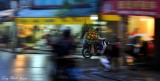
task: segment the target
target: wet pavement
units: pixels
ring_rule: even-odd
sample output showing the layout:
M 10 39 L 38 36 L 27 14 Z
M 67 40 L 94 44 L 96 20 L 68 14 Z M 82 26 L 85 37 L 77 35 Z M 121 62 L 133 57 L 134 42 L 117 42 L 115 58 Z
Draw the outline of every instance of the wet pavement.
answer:
M 0 81 L 50 81 L 48 74 L 50 72 L 49 67 L 51 64 L 48 60 L 49 54 L 19 54 L 1 51 L 0 52 Z M 79 54 L 81 53 L 77 53 L 77 54 L 71 56 L 78 57 L 78 59 L 76 59 L 76 63 L 77 67 L 75 68 L 76 72 L 75 72 L 77 76 L 75 77 L 79 79 L 79 81 L 160 81 L 160 76 L 159 72 L 158 72 L 147 70 L 139 69 L 141 70 L 131 70 L 127 68 L 122 67 L 119 71 L 105 71 L 101 66 L 99 60 L 99 56 L 94 56 L 90 59 L 85 59 L 80 55 Z
M 17 54 L 17 55 L 12 53 L 4 52 L 0 52 L 0 81 L 48 81 L 48 79 L 46 75 L 45 67 L 47 63 L 46 62 L 46 56 L 48 55 L 43 55 L 27 54 Z

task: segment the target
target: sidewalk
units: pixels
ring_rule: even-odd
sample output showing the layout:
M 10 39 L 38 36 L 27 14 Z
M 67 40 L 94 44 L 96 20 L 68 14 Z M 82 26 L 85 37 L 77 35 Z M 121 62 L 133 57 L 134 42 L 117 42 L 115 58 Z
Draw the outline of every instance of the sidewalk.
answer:
M 3 51 L 13 53 L 26 54 L 50 54 L 52 53 L 48 50 L 44 50 L 36 49 L 25 49 L 21 50 L 18 48 L 14 51 L 10 49 L 6 48 L 0 48 L 0 51 Z
M 27 54 L 51 54 L 51 49 L 43 49 L 45 48 L 37 49 L 25 49 L 19 48 L 21 49 L 18 48 L 14 51 L 8 48 L 0 48 L 0 51 L 2 51 L 14 53 Z M 81 48 L 79 47 L 77 47 L 76 53 L 80 53 L 81 52 Z

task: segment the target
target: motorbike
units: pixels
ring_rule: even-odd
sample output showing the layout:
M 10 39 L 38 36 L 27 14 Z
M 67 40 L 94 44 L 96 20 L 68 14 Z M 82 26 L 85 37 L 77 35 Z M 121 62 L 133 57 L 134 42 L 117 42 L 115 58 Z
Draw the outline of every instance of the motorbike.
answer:
M 82 54 L 84 58 L 91 58 L 94 54 L 101 55 L 104 53 L 106 46 L 107 48 L 106 38 L 102 38 L 98 39 L 102 42 L 100 42 L 102 46 L 102 48 L 103 49 L 99 50 L 100 46 L 96 44 L 92 43 L 92 44 L 85 43 L 83 46 L 82 50 Z

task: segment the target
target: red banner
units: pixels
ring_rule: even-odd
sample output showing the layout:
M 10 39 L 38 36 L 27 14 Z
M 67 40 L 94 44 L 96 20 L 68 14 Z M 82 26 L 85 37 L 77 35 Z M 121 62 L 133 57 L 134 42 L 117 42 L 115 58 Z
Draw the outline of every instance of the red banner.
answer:
M 160 1 L 156 0 L 106 0 L 102 6 L 102 9 L 101 7 L 102 14 L 110 14 L 125 15 L 142 15 L 155 16 L 159 16 L 160 12 Z

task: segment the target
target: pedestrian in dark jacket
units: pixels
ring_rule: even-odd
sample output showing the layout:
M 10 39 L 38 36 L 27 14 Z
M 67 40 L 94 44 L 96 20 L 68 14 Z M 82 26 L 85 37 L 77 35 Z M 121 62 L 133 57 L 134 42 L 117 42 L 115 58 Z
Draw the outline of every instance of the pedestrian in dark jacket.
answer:
M 56 60 L 55 58 L 56 66 L 56 73 L 55 77 L 56 81 L 76 81 L 74 77 L 75 76 L 72 76 L 71 68 L 72 70 L 75 66 L 75 64 L 74 57 L 70 57 L 69 55 L 73 52 L 74 52 L 74 51 L 76 47 L 75 48 L 75 43 L 74 38 L 72 38 L 71 34 L 71 30 L 68 28 L 67 28 L 62 31 L 62 35 L 59 39 L 55 44 L 54 43 L 52 47 L 53 49 L 53 53 L 57 54 L 56 55 Z M 63 78 L 61 77 L 62 75 L 63 77 Z

